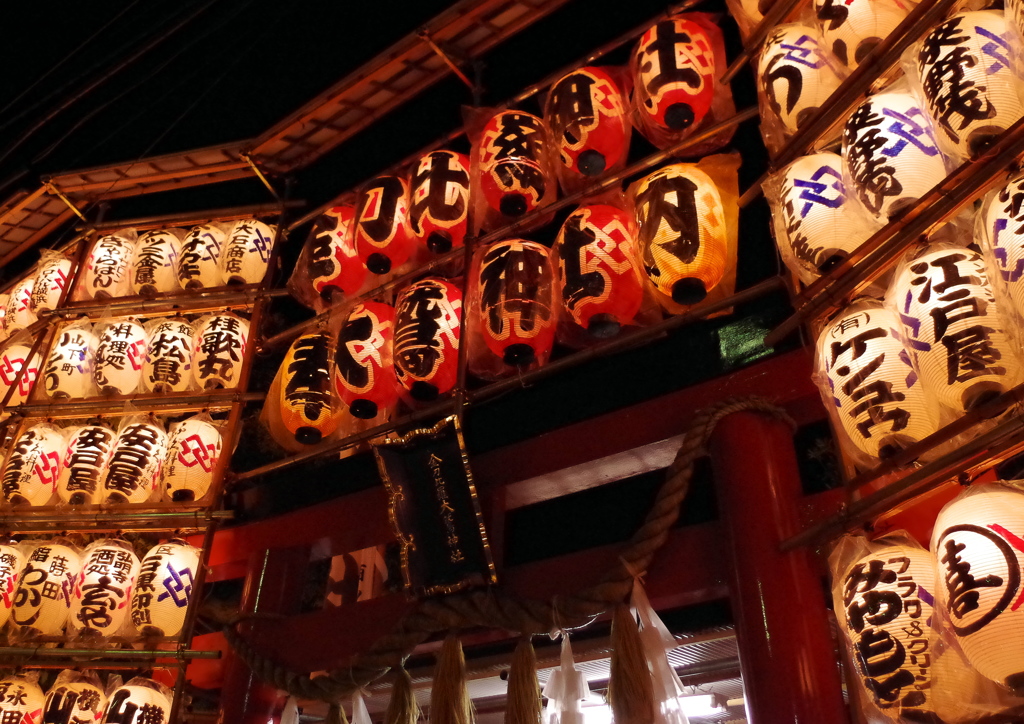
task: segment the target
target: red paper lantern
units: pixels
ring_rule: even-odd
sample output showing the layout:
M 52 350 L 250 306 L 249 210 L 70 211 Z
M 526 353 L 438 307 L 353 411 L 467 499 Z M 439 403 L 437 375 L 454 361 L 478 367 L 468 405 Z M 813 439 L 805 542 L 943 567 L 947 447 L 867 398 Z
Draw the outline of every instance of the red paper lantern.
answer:
M 354 294 L 362 285 L 366 276 L 366 268 L 356 252 L 354 236 L 355 207 L 344 205 L 333 207 L 318 217 L 312 235 L 308 271 L 311 282 L 316 293 L 329 302 L 335 293 Z
M 393 350 L 395 309 L 389 305 L 371 301 L 367 301 L 354 307 L 343 324 L 338 336 L 335 357 L 337 372 L 335 378 L 337 391 L 342 401 L 347 404 L 352 415 L 362 419 L 370 419 L 377 416 L 380 410 L 390 407 L 398 399 L 398 383 L 393 364 Z
M 714 93 L 715 65 L 711 41 L 704 29 L 695 22 L 682 18 L 662 20 L 647 30 L 641 38 L 635 57 L 637 105 L 645 120 L 657 128 L 677 132 L 696 127 L 704 118 L 711 106 Z
M 580 207 L 567 218 L 560 231 L 556 242 L 562 305 L 575 322 L 586 329 L 593 337 L 606 338 L 616 335 L 622 324 L 628 324 L 640 309 L 643 293 L 642 279 L 636 255 L 636 243 L 629 214 L 611 205 L 595 204 Z
M 371 273 L 381 275 L 386 274 L 406 261 L 413 253 L 416 241 L 409 222 L 409 188 L 404 179 L 394 176 L 381 176 L 371 181 L 360 193 L 355 234 L 355 249 Z
M 455 247 L 462 247 L 467 228 L 469 205 L 470 166 L 469 159 L 463 154 L 445 150 L 438 150 L 421 157 L 413 174 L 410 211 L 410 220 L 413 231 L 429 250 L 436 253 L 444 253 Z
M 607 169 L 616 167 L 625 161 L 628 152 L 631 128 L 627 117 L 623 91 L 608 72 L 598 67 L 584 67 L 565 75 L 552 86 L 545 107 L 545 119 L 558 143 L 561 165 L 573 174 L 591 177 L 599 175 Z
M 294 435 L 296 441 L 305 444 L 314 444 L 335 431 L 339 421 L 332 399 L 331 381 L 333 352 L 330 335 L 322 332 L 302 335 L 294 341 L 282 365 L 282 377 L 280 383 L 280 414 L 285 428 Z
M 480 304 L 480 314 L 483 336 L 488 348 L 509 365 L 525 366 L 547 356 L 553 345 L 555 326 L 553 307 L 554 282 L 549 249 L 541 244 L 520 239 L 511 239 L 488 245 L 482 252 L 476 280 Z
M 539 206 L 551 184 L 543 159 L 548 136 L 541 119 L 531 114 L 520 111 L 503 111 L 491 118 L 484 128 L 478 153 L 481 178 L 481 192 L 488 207 L 506 217 L 515 218 L 523 215 Z
M 394 366 L 400 382 L 415 400 L 429 401 L 450 390 L 457 382 L 458 352 L 461 329 L 462 295 L 456 286 L 442 279 L 427 278 L 405 289 L 400 295 L 396 305 L 394 348 Z

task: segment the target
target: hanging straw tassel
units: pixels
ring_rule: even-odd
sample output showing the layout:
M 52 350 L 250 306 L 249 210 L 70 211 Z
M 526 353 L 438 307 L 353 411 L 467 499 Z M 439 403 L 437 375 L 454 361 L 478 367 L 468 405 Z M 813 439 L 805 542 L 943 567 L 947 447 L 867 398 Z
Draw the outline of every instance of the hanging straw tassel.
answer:
M 343 707 L 338 703 L 331 703 L 329 707 L 327 716 L 325 720 L 326 724 L 349 724 Z
M 431 724 L 473 724 L 473 714 L 467 686 L 465 661 L 462 647 L 458 638 L 452 634 L 444 641 L 435 669 L 429 716 Z
M 636 621 L 628 606 L 619 604 L 615 609 L 612 622 L 611 639 L 612 648 L 608 694 L 615 724 L 654 724 L 654 696 L 652 675 L 646 658 Z
M 411 677 L 403 667 L 398 667 L 392 686 L 391 696 L 384 720 L 384 724 L 416 724 L 419 717 L 419 710 L 414 693 Z
M 504 724 L 540 724 L 542 712 L 541 694 L 537 676 L 537 665 L 535 653 L 530 637 L 525 637 L 517 644 L 511 662 L 509 675 Z

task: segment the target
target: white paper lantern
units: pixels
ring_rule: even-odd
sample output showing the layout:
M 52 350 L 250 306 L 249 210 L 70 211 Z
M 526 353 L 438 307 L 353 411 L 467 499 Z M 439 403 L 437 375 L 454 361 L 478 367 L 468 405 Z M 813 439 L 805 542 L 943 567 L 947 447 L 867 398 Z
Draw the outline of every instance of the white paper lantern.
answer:
M 41 311 L 55 309 L 59 303 L 61 295 L 66 287 L 71 272 L 72 262 L 62 256 L 54 254 L 40 263 L 35 279 L 32 294 L 32 308 L 37 313 Z
M 46 696 L 41 724 L 93 724 L 100 721 L 106 704 L 106 696 L 103 690 L 90 682 L 82 680 L 58 684 L 52 687 Z
M 830 57 L 817 30 L 808 26 L 795 24 L 777 26 L 768 36 L 758 64 L 758 80 L 770 110 L 781 122 L 786 132 L 792 133 L 809 119 L 840 84 L 841 80 L 834 65 L 836 61 Z
M 125 425 L 118 435 L 105 471 L 103 485 L 103 496 L 108 503 L 144 503 L 153 495 L 167 451 L 168 441 L 165 431 L 154 423 L 136 422 Z
M 8 300 L 5 318 L 5 325 L 8 333 L 29 327 L 38 319 L 32 306 L 32 296 L 35 285 L 34 276 L 21 280 L 12 290 Z
M 233 314 L 225 313 L 211 316 L 202 323 L 196 333 L 193 360 L 193 377 L 200 390 L 215 387 L 233 387 L 238 384 L 249 333 L 249 322 Z
M 826 383 L 821 389 L 827 405 L 831 402 L 846 437 L 858 450 L 873 458 L 887 457 L 926 437 L 938 429 L 939 423 L 900 339 L 900 321 L 894 313 L 875 301 L 862 301 L 852 305 L 839 314 L 822 330 L 817 343 L 817 370 Z
M 10 294 L 4 293 L 0 295 L 0 340 L 6 339 L 10 332 L 8 330 L 6 326 L 6 321 L 7 309 L 10 299 Z
M 871 213 L 884 220 L 899 214 L 946 176 L 945 159 L 938 148 L 930 120 L 910 93 L 882 93 L 869 98 L 858 107 L 847 121 L 843 137 L 843 157 L 858 198 Z
M 154 230 L 144 234 L 136 241 L 132 262 L 132 290 L 137 295 L 150 296 L 162 292 L 171 292 L 179 289 L 177 278 L 179 258 L 181 250 L 181 242 L 176 234 L 168 230 Z
M 218 428 L 206 420 L 191 418 L 177 424 L 171 431 L 168 454 L 163 471 L 162 484 L 165 499 L 180 502 L 184 502 L 202 499 L 208 491 L 212 482 L 214 469 L 221 452 L 222 438 Z
M 147 356 L 142 373 L 142 386 L 146 392 L 180 392 L 190 389 L 192 382 L 192 357 L 195 331 L 190 323 L 183 319 L 170 319 L 160 322 L 150 330 L 147 340 Z
M 115 690 L 110 696 L 103 720 L 104 724 L 167 724 L 169 720 L 171 704 L 167 696 L 152 686 L 147 686 L 130 683 Z M 138 682 L 137 678 L 131 682 Z
M 911 5 L 898 0 L 815 0 L 814 5 L 817 18 L 822 28 L 822 32 L 826 45 L 837 59 L 851 69 L 856 68 L 866 55 L 892 32 L 909 13 Z
M 219 269 L 219 261 L 222 247 L 226 238 L 224 232 L 217 226 L 206 224 L 193 227 L 182 242 L 178 266 L 178 283 L 182 289 L 194 289 L 219 286 L 223 283 Z
M 35 548 L 30 554 L 24 571 L 16 589 L 11 619 L 18 626 L 46 636 L 62 633 L 67 620 L 76 581 L 81 569 L 80 555 L 74 548 L 58 543 L 43 543 Z
M 60 476 L 65 448 L 64 438 L 59 431 L 47 424 L 41 424 L 28 429 L 17 440 L 6 461 L 0 481 L 5 499 L 10 503 L 20 505 L 41 506 L 50 502 Z
M 932 539 L 932 550 L 938 562 L 939 588 L 936 606 L 942 610 L 963 652 L 977 671 L 987 678 L 1009 687 L 1018 696 L 1024 694 L 1024 610 L 1021 606 L 1022 540 L 1024 533 L 1024 495 L 1006 486 L 991 484 L 969 489 L 943 508 L 935 523 Z
M 79 399 L 89 396 L 93 390 L 94 363 L 99 341 L 89 327 L 75 327 L 61 332 L 52 349 L 43 372 L 45 390 L 49 396 L 55 399 Z
M 1004 16 L 1009 24 L 1020 34 L 1024 34 L 1024 0 L 1005 0 L 1004 7 Z
M 134 247 L 133 242 L 128 238 L 116 235 L 108 235 L 97 240 L 90 254 L 85 272 L 84 287 L 89 298 L 101 299 L 125 296 L 130 292 L 130 270 Z
M 1000 134 L 1024 114 L 1024 109 L 1017 88 L 1019 81 L 1012 66 L 1020 49 L 1002 13 L 997 11 L 974 11 L 955 15 L 936 27 L 922 42 L 916 60 L 917 70 L 930 113 L 937 127 L 947 140 L 963 154 L 973 156 L 989 147 Z
M 42 713 L 45 697 L 41 688 L 36 682 L 23 676 L 16 675 L 0 680 L 0 723 L 23 724 L 36 724 L 41 721 Z
M 113 450 L 116 435 L 110 428 L 100 425 L 87 425 L 78 429 L 71 438 L 66 450 L 60 477 L 57 484 L 57 492 L 60 499 L 65 503 L 73 505 L 86 505 L 98 502 L 107 462 Z
M 25 366 L 25 372 L 21 377 L 17 387 L 8 402 L 8 407 L 24 403 L 28 398 L 39 374 L 40 358 L 38 352 L 29 359 L 30 349 L 23 345 L 11 345 L 0 353 L 0 402 L 15 382 L 21 369 Z
M 142 369 L 147 357 L 147 336 L 142 325 L 132 320 L 125 320 L 112 323 L 105 327 L 100 335 L 94 362 L 94 378 L 101 393 L 105 395 L 127 395 L 136 391 L 142 375 Z
M 220 272 L 224 283 L 256 284 L 262 281 L 268 265 L 274 241 L 274 229 L 266 224 L 254 219 L 237 221 L 223 246 L 220 257 Z
M 25 567 L 27 559 L 21 549 L 12 545 L 0 545 L 0 627 L 6 624 L 11 615 L 17 584 Z
M 773 216 L 783 258 L 805 283 L 810 283 L 845 259 L 871 235 L 872 230 L 856 200 L 847 194 L 842 175 L 842 158 L 837 154 L 822 152 L 799 158 L 783 171 L 778 205 Z
M 983 211 L 983 233 L 978 236 L 985 253 L 994 279 L 998 278 L 1018 315 L 1024 315 L 1024 176 L 1018 176 L 992 195 Z
M 72 601 L 69 622 L 72 629 L 82 634 L 97 638 L 116 635 L 127 619 L 130 600 L 140 569 L 140 561 L 126 542 L 114 540 L 105 540 L 92 545 L 84 554 L 82 568 Z
M 838 582 L 844 607 L 840 619 L 852 644 L 852 655 L 868 697 L 889 718 L 906 717 L 899 721 L 932 721 L 927 714 L 935 709 L 932 691 L 932 669 L 935 657 L 931 623 L 936 585 L 935 561 L 931 553 L 916 547 L 896 545 L 881 547 L 856 561 Z
M 996 306 L 982 258 L 975 252 L 959 247 L 939 247 L 904 263 L 889 289 L 887 299 L 900 315 L 905 346 L 911 354 L 927 390 L 943 404 L 957 411 L 971 409 L 1020 382 L 1021 367 Z
M 175 542 L 160 544 L 151 549 L 144 558 L 131 601 L 131 621 L 142 635 L 175 637 L 181 632 L 193 590 L 194 580 L 200 563 L 198 550 L 190 546 Z

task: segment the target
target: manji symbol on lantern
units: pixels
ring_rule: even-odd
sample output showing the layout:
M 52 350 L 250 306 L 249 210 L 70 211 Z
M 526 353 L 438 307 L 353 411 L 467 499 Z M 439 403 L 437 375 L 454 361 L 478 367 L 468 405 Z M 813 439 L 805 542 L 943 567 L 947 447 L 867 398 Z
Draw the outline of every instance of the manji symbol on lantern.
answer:
M 427 249 L 435 253 L 444 253 L 463 244 L 468 222 L 470 178 L 468 156 L 447 150 L 436 150 L 420 158 L 413 172 L 410 211 L 411 228 Z
M 199 566 L 199 552 L 194 548 L 176 541 L 156 545 L 143 559 L 135 590 L 131 599 L 131 618 L 134 625 L 142 635 L 176 637 L 181 631 L 193 590 L 194 578 Z
M 393 348 L 395 309 L 389 305 L 372 301 L 366 301 L 352 309 L 339 331 L 335 356 L 336 369 L 335 382 L 340 399 L 349 406 L 350 414 L 361 419 L 371 419 L 397 402 L 399 385 L 393 365 Z
M 449 391 L 457 381 L 458 356 L 463 302 L 459 288 L 444 279 L 428 278 L 406 288 L 397 299 L 394 340 L 394 364 L 399 381 L 415 400 L 430 401 Z
M 546 196 L 554 191 L 545 159 L 547 140 L 547 132 L 540 118 L 526 112 L 510 110 L 501 112 L 492 117 L 485 126 L 479 143 L 478 156 L 481 192 L 487 207 L 507 218 L 517 218 L 540 206 Z
M 396 176 L 383 176 L 370 181 L 360 194 L 354 240 L 356 251 L 368 270 L 377 275 L 386 274 L 406 262 L 415 250 L 415 238 L 409 220 L 409 189 L 405 180 Z
M 635 94 L 638 109 L 645 121 L 657 128 L 680 131 L 696 127 L 708 112 L 714 95 L 715 69 L 714 55 L 708 34 L 697 23 L 684 18 L 675 18 L 662 21 L 648 29 L 641 38 L 635 59 L 637 71 Z
M 317 332 L 299 337 L 291 346 L 282 364 L 282 377 L 280 385 L 280 414 L 285 427 L 302 444 L 314 444 L 332 433 L 337 427 L 339 420 L 333 403 L 332 380 L 334 352 L 333 341 L 327 332 Z
M 342 205 L 330 209 L 318 217 L 311 235 L 308 274 L 315 292 L 329 303 L 336 294 L 354 294 L 363 284 L 367 271 L 356 251 L 354 236 L 355 207 Z

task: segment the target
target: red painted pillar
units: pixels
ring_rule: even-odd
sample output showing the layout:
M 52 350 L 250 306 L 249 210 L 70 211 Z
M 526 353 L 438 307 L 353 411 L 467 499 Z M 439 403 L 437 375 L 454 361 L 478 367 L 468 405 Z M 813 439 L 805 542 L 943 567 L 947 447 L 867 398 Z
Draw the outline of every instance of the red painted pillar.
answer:
M 721 420 L 711 436 L 710 448 L 722 522 L 733 561 L 733 574 L 730 586 L 745 693 L 747 717 L 751 724 L 841 724 L 850 718 L 842 699 L 840 674 L 827 616 L 826 603 L 820 580 L 805 549 L 781 554 L 778 543 L 798 531 L 797 510 L 802 494 L 792 435 L 787 425 L 761 413 L 737 412 Z
M 289 548 L 268 549 L 253 554 L 250 559 L 241 604 L 242 612 L 282 614 L 286 615 L 298 613 L 300 598 L 310 558 L 310 547 L 300 546 Z M 229 653 L 225 662 L 225 679 L 221 700 L 222 722 L 234 724 L 265 724 L 274 719 L 278 698 L 278 690 L 257 678 L 243 661 Z M 253 624 L 243 622 L 238 626 L 242 634 L 252 638 L 254 628 Z M 259 639 L 256 635 L 251 641 L 259 650 Z

